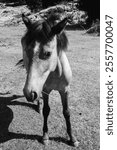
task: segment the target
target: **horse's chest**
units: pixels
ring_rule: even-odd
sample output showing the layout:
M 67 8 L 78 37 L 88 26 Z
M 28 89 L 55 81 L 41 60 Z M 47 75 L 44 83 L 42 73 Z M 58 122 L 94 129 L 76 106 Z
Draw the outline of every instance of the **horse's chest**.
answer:
M 54 73 L 50 74 L 45 84 L 45 87 L 46 89 L 51 91 L 52 90 L 56 90 L 60 91 L 61 90 L 65 90 L 66 86 L 68 86 L 68 84 L 66 80 L 64 75 L 63 75 L 60 77 L 55 74 L 57 73 Z

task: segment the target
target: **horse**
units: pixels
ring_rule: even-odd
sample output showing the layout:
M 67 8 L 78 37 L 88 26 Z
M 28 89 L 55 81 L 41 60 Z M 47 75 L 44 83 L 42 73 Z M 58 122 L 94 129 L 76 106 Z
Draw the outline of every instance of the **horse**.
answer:
M 49 100 L 49 95 L 52 90 L 56 90 L 60 93 L 63 109 L 63 113 L 66 123 L 67 128 L 67 132 L 69 136 L 69 141 L 73 146 L 78 147 L 79 142 L 73 134 L 71 126 L 70 117 L 70 112 L 68 104 L 69 92 L 69 87 L 72 77 L 72 73 L 71 69 L 66 53 L 68 45 L 68 39 L 64 29 L 67 23 L 67 17 L 58 22 L 55 15 L 52 15 L 46 19 L 43 18 L 39 20 L 33 21 L 28 17 L 26 15 L 22 14 L 22 19 L 27 29 L 26 33 L 24 35 L 21 40 L 21 43 L 23 51 L 23 64 L 26 70 L 27 74 L 26 80 L 25 83 L 23 90 L 24 95 L 26 98 L 28 102 L 33 102 L 38 99 L 39 99 L 42 94 L 43 102 L 43 115 L 44 119 L 43 128 L 43 139 L 42 137 L 43 144 L 48 145 L 49 141 L 48 128 L 47 122 L 50 111 L 50 107 L 48 102 Z

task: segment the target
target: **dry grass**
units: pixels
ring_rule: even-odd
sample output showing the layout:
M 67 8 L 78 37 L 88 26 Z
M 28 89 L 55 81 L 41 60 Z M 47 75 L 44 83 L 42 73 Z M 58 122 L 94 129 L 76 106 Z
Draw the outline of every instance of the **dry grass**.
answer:
M 9 129 L 10 134 L 7 136 L 1 137 L 0 142 L 0 147 L 4 150 L 67 150 L 77 149 L 68 145 L 67 140 L 66 128 L 64 119 L 62 114 L 62 110 L 60 98 L 57 92 L 54 91 L 50 96 L 50 103 L 51 111 L 48 122 L 49 128 L 50 140 L 50 144 L 46 147 L 41 143 L 42 131 L 43 117 L 37 113 L 34 109 L 34 105 L 28 104 L 25 98 L 12 97 L 15 95 L 22 95 L 22 89 L 24 84 L 25 78 L 25 71 L 15 67 L 15 63 L 22 57 L 20 39 L 24 32 L 24 26 L 20 26 L 16 27 L 4 27 L 0 28 L 0 91 L 0 103 L 5 103 L 5 107 L 9 107 L 11 112 L 13 112 L 13 117 L 10 124 Z M 69 50 L 67 54 L 73 71 L 73 80 L 71 84 L 71 88 L 70 99 L 69 104 L 71 112 L 71 122 L 76 136 L 80 143 L 78 150 L 99 150 L 99 87 L 99 37 L 94 37 L 89 35 L 83 34 L 83 31 L 66 31 L 70 41 Z M 4 95 L 8 92 L 10 94 Z

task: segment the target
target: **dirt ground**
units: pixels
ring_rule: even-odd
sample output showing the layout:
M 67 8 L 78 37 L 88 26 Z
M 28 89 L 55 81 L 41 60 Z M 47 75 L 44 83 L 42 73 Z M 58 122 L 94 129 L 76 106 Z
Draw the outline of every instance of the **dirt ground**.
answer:
M 100 57 L 99 48 L 99 42 L 100 38 L 99 37 L 83 34 L 86 31 L 66 31 L 69 39 L 69 49 L 67 53 L 71 66 L 73 73 L 73 79 L 71 84 L 71 88 L 69 104 L 71 112 L 71 121 L 75 136 L 76 136 L 80 143 L 78 149 L 68 145 L 67 140 L 66 128 L 64 118 L 62 114 L 62 108 L 60 98 L 57 92 L 53 91 L 50 96 L 50 103 L 51 111 L 48 122 L 49 130 L 50 142 L 49 146 L 44 146 L 41 141 L 42 135 L 43 116 L 39 114 L 35 111 L 35 105 L 27 102 L 23 95 L 22 91 L 24 84 L 26 75 L 24 69 L 21 69 L 15 66 L 18 60 L 22 58 L 22 51 L 21 47 L 20 40 L 22 36 L 25 31 L 24 25 L 18 25 L 20 26 L 0 27 L 0 105 L 4 105 L 4 110 L 9 110 L 4 114 L 0 109 L 0 117 L 4 119 L 3 126 L 4 128 L 9 119 L 11 124 L 7 127 L 9 132 L 5 135 L 0 137 L 0 150 L 76 150 L 74 149 L 83 150 L 99 150 L 100 141 L 99 140 L 99 109 L 100 101 L 99 92 L 100 88 L 99 75 L 99 55 Z M 0 133 L 2 130 L 0 127 Z M 1 125 L 1 118 L 0 123 Z

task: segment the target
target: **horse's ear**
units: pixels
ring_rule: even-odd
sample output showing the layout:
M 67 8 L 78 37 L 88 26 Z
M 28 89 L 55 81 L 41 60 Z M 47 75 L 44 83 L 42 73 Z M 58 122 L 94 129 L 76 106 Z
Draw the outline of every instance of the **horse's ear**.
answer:
M 67 23 L 67 18 L 64 18 L 63 20 L 53 27 L 52 28 L 52 33 L 55 34 L 59 34 L 65 27 Z
M 32 24 L 31 20 L 23 14 L 22 15 L 22 19 L 27 28 L 30 29 Z

